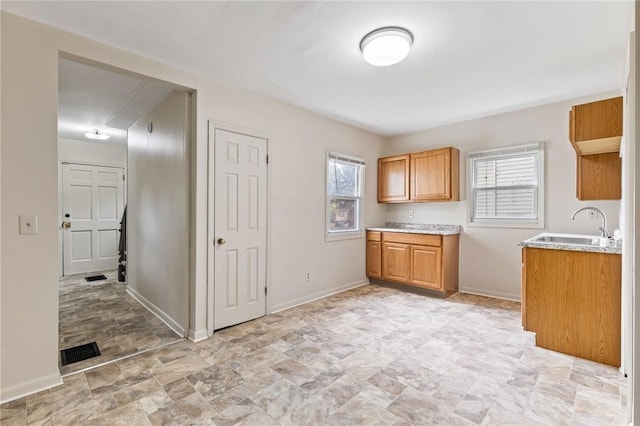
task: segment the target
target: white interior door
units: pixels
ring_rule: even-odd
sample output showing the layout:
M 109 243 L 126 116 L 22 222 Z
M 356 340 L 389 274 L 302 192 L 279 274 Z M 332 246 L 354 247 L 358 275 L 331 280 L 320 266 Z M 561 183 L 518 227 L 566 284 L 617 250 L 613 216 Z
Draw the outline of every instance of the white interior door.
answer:
M 214 328 L 218 329 L 253 319 L 266 314 L 266 306 L 267 188 L 267 140 L 228 131 L 216 129 L 214 134 L 215 156 L 215 196 L 214 244 Z
M 63 220 L 71 225 L 63 229 L 63 275 L 68 275 L 113 269 L 117 268 L 119 228 L 124 208 L 124 169 L 120 168 L 64 163 L 63 167 L 62 208 Z

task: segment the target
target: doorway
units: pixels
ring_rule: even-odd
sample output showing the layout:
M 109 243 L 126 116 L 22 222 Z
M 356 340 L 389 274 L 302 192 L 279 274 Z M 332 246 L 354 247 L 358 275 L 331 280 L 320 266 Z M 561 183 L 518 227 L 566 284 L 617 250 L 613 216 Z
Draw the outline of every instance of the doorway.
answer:
M 209 184 L 209 198 L 215 204 L 209 208 L 213 213 L 213 228 L 209 234 L 213 253 L 210 259 L 210 275 L 213 279 L 214 292 L 213 310 L 213 329 L 220 329 L 266 315 L 267 287 L 267 189 L 268 139 L 238 132 L 212 127 L 210 131 L 211 156 L 209 164 L 214 164 L 214 185 Z
M 182 340 L 188 327 L 189 291 L 190 168 L 190 97 L 188 89 L 61 53 L 59 60 L 58 134 L 61 241 L 60 248 L 61 270 L 59 288 L 59 363 L 61 374 L 67 375 L 144 351 Z M 174 217 L 176 228 L 188 231 L 175 239 L 181 241 L 180 258 L 153 249 L 149 234 L 173 238 L 165 223 L 158 223 L 152 212 L 142 228 L 140 220 L 131 220 L 131 203 L 135 212 L 159 199 L 164 200 L 163 214 Z M 162 175 L 168 162 L 180 169 L 179 175 L 172 173 L 174 192 L 162 186 L 161 180 L 144 174 L 150 170 Z M 155 123 L 154 140 L 138 137 L 132 152 L 131 133 L 141 122 L 149 120 Z M 91 351 L 94 357 L 65 364 L 69 354 L 81 353 L 73 350 L 92 345 L 99 349 Z M 148 247 L 147 251 L 137 251 L 133 260 L 127 255 L 125 280 L 118 279 L 116 270 L 132 247 Z M 143 269 L 150 264 L 178 272 L 181 276 L 163 274 L 151 277 Z M 119 247 L 122 234 L 121 223 L 128 214 L 126 246 Z M 165 201 L 177 193 L 186 200 L 177 207 Z M 158 139 L 168 148 L 164 156 L 157 151 Z M 170 293 L 175 306 L 168 306 L 161 297 Z M 183 117 L 177 123 L 174 119 L 175 115 Z M 155 288 L 149 289 L 149 277 Z M 176 114 L 176 97 L 180 109 Z M 167 118 L 168 103 L 171 112 Z

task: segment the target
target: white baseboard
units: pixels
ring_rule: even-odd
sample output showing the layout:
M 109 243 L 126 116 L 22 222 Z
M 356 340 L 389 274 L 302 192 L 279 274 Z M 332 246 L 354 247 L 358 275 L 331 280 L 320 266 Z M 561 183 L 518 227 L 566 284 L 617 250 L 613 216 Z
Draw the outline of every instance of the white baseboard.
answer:
M 189 340 L 193 341 L 194 342 L 198 342 L 206 339 L 209 337 L 206 329 L 202 329 L 198 330 L 189 329 L 188 336 Z
M 277 304 L 271 307 L 270 313 L 275 313 L 301 305 L 335 294 L 369 284 L 369 280 L 367 279 L 357 281 L 337 286 L 313 294 L 289 301 Z
M 146 308 L 155 315 L 161 320 L 175 332 L 182 337 L 186 337 L 186 330 L 181 326 L 177 322 L 158 307 L 148 300 L 134 289 L 127 285 L 127 293 L 128 293 L 142 304 Z
M 483 296 L 501 299 L 519 302 L 521 302 L 521 294 L 515 294 L 499 292 L 483 289 L 461 286 L 459 290 L 461 293 L 465 293 Z
M 42 377 L 23 383 L 6 388 L 0 389 L 0 403 L 3 404 L 25 396 L 40 392 L 51 388 L 63 384 L 63 380 L 59 372 L 43 377 Z

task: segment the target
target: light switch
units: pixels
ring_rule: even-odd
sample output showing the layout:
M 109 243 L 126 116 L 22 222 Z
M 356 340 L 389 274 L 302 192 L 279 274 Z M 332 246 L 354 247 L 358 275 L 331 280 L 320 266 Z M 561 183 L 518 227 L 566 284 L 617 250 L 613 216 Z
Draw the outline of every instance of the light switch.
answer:
M 38 234 L 38 217 L 34 215 L 19 215 L 19 220 L 20 234 Z

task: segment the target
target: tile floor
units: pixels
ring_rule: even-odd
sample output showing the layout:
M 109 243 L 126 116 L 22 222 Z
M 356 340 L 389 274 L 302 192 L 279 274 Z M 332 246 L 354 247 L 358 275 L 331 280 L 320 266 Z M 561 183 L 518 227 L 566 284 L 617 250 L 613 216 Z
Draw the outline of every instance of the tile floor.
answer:
M 60 350 L 96 341 L 100 350 L 101 356 L 60 367 L 60 371 L 63 375 L 90 367 L 128 355 L 176 341 L 181 340 L 180 336 L 126 292 L 126 285 L 117 281 L 117 271 L 104 271 L 70 276 L 59 283 L 59 348 Z M 87 283 L 85 276 L 104 274 L 108 279 Z
M 460 293 L 443 300 L 376 285 L 368 285 L 217 332 L 212 338 L 198 343 L 185 341 L 65 378 L 65 385 L 1 405 L 2 426 L 11 424 L 172 425 L 181 424 L 198 425 L 403 425 L 412 424 L 463 425 L 624 425 L 625 381 L 617 369 L 534 347 L 532 334 L 521 331 L 519 304 Z

